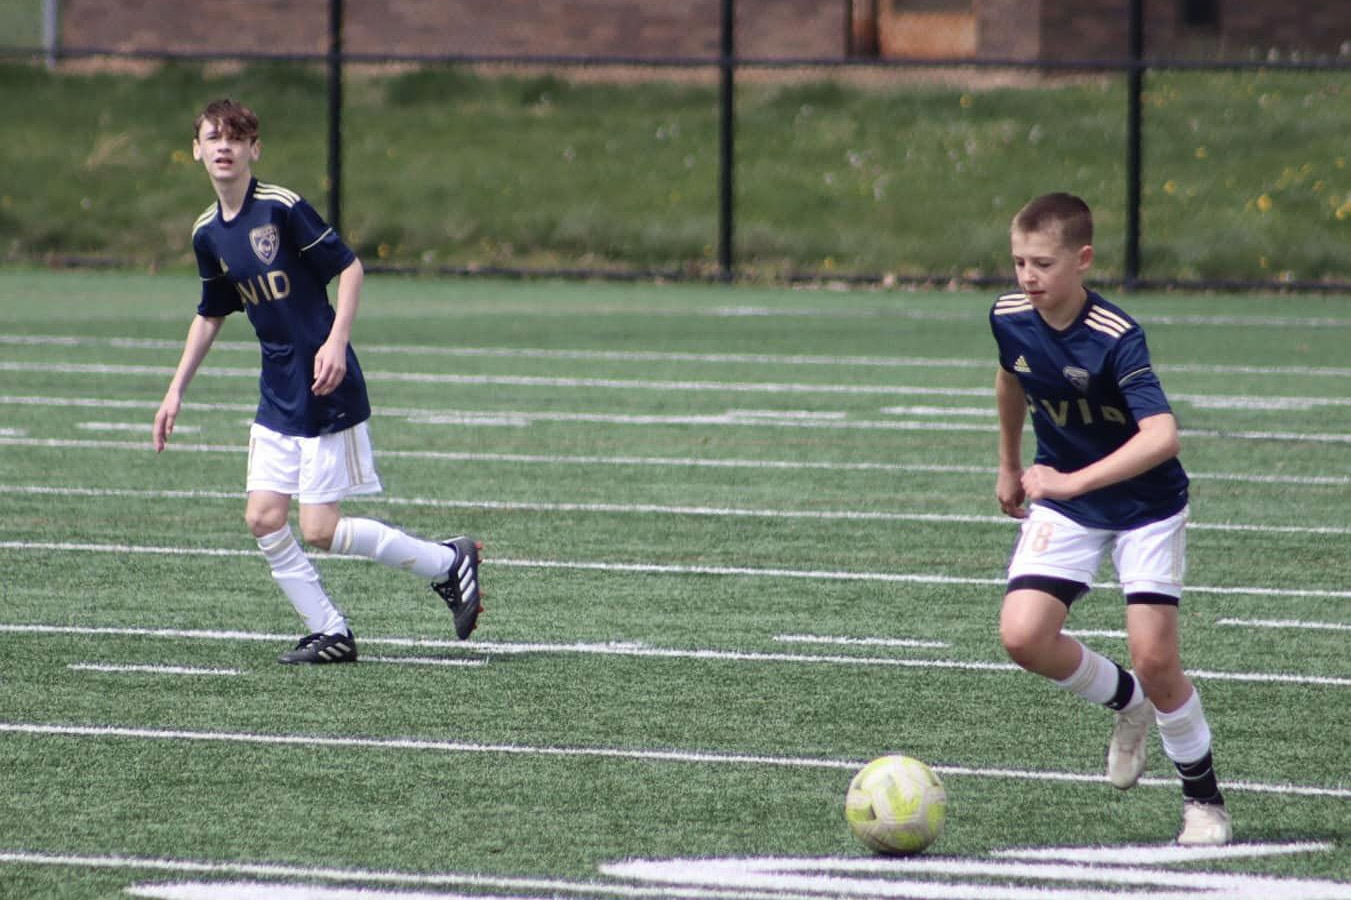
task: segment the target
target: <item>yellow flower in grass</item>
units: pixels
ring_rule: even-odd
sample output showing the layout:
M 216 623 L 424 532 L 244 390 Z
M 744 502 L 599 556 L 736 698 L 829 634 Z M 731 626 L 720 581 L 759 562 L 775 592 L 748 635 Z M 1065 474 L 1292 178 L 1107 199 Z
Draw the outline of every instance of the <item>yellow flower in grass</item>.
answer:
M 1270 211 L 1273 206 L 1273 202 L 1269 194 L 1263 193 L 1256 199 L 1256 206 L 1259 211 L 1264 214 Z

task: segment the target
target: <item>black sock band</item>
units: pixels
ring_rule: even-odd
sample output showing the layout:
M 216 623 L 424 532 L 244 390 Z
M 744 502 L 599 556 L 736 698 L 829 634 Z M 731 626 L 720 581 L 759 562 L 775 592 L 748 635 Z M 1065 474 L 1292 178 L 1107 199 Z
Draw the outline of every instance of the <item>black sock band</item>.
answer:
M 1188 764 L 1174 763 L 1182 779 L 1182 791 L 1185 798 L 1204 803 L 1222 805 L 1224 801 L 1213 768 L 1212 754 L 1208 752 L 1199 760 Z
M 1135 677 L 1119 665 L 1115 664 L 1117 669 L 1118 677 L 1118 682 L 1115 694 L 1105 705 L 1112 710 L 1119 711 L 1125 708 L 1134 694 L 1136 682 Z

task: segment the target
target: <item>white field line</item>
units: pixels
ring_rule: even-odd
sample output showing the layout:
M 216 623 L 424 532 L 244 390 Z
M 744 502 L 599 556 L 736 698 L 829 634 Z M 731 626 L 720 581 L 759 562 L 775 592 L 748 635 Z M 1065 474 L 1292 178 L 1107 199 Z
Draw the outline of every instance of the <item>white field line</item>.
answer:
M 1309 853 L 1332 850 L 1335 845 L 1322 841 L 1301 841 L 1292 843 L 1272 843 L 1268 844 L 1240 843 L 1217 846 L 1148 845 L 1055 847 L 1025 847 L 990 851 L 991 857 L 1036 861 L 1056 861 L 1109 866 L 1157 866 Z
M 479 641 L 470 644 L 430 639 L 363 637 L 360 642 L 368 645 L 450 649 L 473 654 L 491 655 L 572 654 L 640 658 L 683 659 L 701 661 L 880 667 L 997 673 L 1019 673 L 1021 669 L 1013 663 L 941 659 L 912 659 L 891 657 L 841 656 L 817 654 L 797 654 L 726 650 L 661 648 L 638 642 L 573 643 L 569 644 Z M 0 624 L 0 633 L 27 634 L 114 635 L 196 640 L 235 640 L 289 642 L 290 636 L 239 632 L 220 632 L 166 629 Z M 1208 680 L 1266 684 L 1301 684 L 1351 688 L 1351 678 L 1276 673 L 1187 670 L 1188 676 Z M 445 665 L 441 660 L 404 657 L 379 660 L 414 665 Z
M 729 382 L 508 375 L 390 372 L 376 371 L 364 372 L 367 382 L 390 382 L 424 384 L 566 388 L 595 388 L 652 391 L 664 393 L 681 392 L 753 393 L 762 394 L 826 394 L 872 396 L 918 396 L 993 397 L 991 388 L 949 388 L 925 386 L 826 384 L 775 382 Z M 174 368 L 169 366 L 57 363 L 21 363 L 0 361 L 0 371 L 65 375 L 134 376 L 155 375 L 167 378 L 173 376 Z M 200 375 L 216 378 L 258 378 L 258 367 L 204 367 L 199 370 Z
M 123 665 L 84 663 L 72 663 L 66 667 L 73 671 L 83 671 L 118 674 L 127 673 L 144 674 L 238 676 L 242 674 L 241 670 L 230 668 L 206 668 L 160 665 Z
M 1262 897 L 1268 900 L 1340 900 L 1351 895 L 1341 882 L 1266 877 L 1238 872 L 1159 871 L 1153 867 L 1222 860 L 1237 860 L 1333 850 L 1331 843 L 1309 841 L 1289 844 L 1243 844 L 1217 848 L 1133 846 L 1012 849 L 990 854 L 994 861 L 971 858 L 840 858 L 633 859 L 600 865 L 600 874 L 620 880 L 605 882 L 478 875 L 306 867 L 280 864 L 0 851 L 0 863 L 231 877 L 246 876 L 398 886 L 396 890 L 282 884 L 277 882 L 162 882 L 126 887 L 127 895 L 168 900 L 286 900 L 358 900 L 363 897 L 420 900 L 529 900 L 496 895 L 405 892 L 407 886 L 435 887 L 460 886 L 629 897 L 689 898 L 693 900 L 819 900 L 860 896 L 989 900 L 1034 900 L 1067 896 L 1055 884 L 1076 884 L 1075 897 L 1112 898 L 1143 889 L 1149 897 L 1190 897 L 1217 892 L 1228 897 Z M 1149 888 L 1170 888 L 1166 894 Z
M 344 737 L 327 734 L 277 734 L 144 728 L 109 725 L 102 726 L 9 722 L 0 722 L 0 734 L 35 736 L 238 744 L 270 746 L 324 747 L 346 749 L 469 753 L 566 758 L 616 759 L 650 762 L 841 770 L 854 772 L 869 760 L 834 759 L 722 753 L 713 751 L 595 747 L 566 747 L 431 740 L 410 738 Z M 1106 782 L 1106 775 L 937 764 L 930 766 L 944 776 L 1092 784 Z M 1224 781 L 1225 790 L 1294 796 L 1351 798 L 1351 788 L 1234 781 Z M 1177 778 L 1143 777 L 1137 784 L 1176 790 Z
M 905 648 L 925 648 L 942 649 L 952 646 L 948 642 L 919 639 L 901 638 L 825 636 L 793 634 L 780 634 L 773 637 L 775 642 L 833 645 L 844 646 L 875 646 Z
M 107 422 L 88 421 L 75 423 L 75 427 L 79 430 L 98 432 L 139 432 L 144 433 L 146 429 L 145 423 L 133 422 Z M 185 426 L 175 425 L 175 434 L 196 434 L 202 431 L 201 426 Z
M 436 667 L 481 667 L 487 664 L 487 660 L 477 659 L 452 659 L 421 657 L 381 657 L 361 656 L 360 661 L 365 662 L 374 662 L 386 664 L 431 666 Z M 364 637 L 362 643 L 367 643 Z
M 135 884 L 122 889 L 126 896 L 148 900 L 549 900 L 541 895 L 522 895 L 447 893 L 440 891 L 408 890 L 404 888 L 347 887 L 332 885 L 320 887 L 310 884 L 285 884 L 274 882 L 253 882 L 233 880 L 226 882 L 181 882 Z M 823 898 L 804 898 L 804 900 L 823 900 Z M 1280 900 L 1275 897 L 1267 897 L 1263 900 Z
M 1153 900 L 1185 900 L 1202 896 L 1238 900 L 1351 900 L 1351 885 L 1338 881 L 1274 877 L 1225 872 L 1171 871 L 1128 865 L 1090 865 L 920 856 L 904 858 L 832 858 L 632 859 L 600 865 L 603 875 L 663 884 L 732 887 L 758 892 L 767 900 L 786 890 L 818 893 L 822 898 L 865 897 L 871 900 L 1113 900 L 1124 896 Z M 1123 860 L 1133 848 L 1120 848 Z M 174 898 L 178 900 L 209 900 L 205 898 Z
M 769 418 L 754 411 L 731 410 L 722 413 L 678 416 L 515 411 L 465 411 L 450 413 L 421 409 L 382 408 L 374 411 L 375 416 L 398 418 L 411 424 L 501 427 L 505 425 L 525 427 L 535 423 L 606 424 L 638 426 L 761 427 L 816 429 L 992 433 L 997 431 L 996 425 L 904 420 L 841 420 L 833 418 L 802 418 L 794 415 Z M 1186 438 L 1321 443 L 1351 443 L 1351 434 L 1184 429 L 1179 433 Z M 94 398 L 70 398 L 23 396 L 0 396 L 0 404 L 52 407 L 74 407 L 136 409 L 155 410 L 158 404 L 147 401 L 119 401 Z M 185 404 L 185 408 L 203 411 L 253 413 L 257 407 L 246 404 Z M 35 442 L 34 446 L 81 446 L 75 442 L 49 443 Z
M 489 347 L 457 347 L 363 344 L 360 348 L 362 356 L 388 355 L 399 357 L 433 356 L 438 357 L 567 360 L 572 361 L 649 362 L 836 367 L 917 368 L 990 370 L 991 359 L 833 355 L 702 353 L 631 350 L 615 351 Z M 111 347 L 116 349 L 180 351 L 182 340 L 14 335 L 0 335 L 0 345 L 83 347 Z M 1158 364 L 1158 370 L 1204 374 L 1288 375 L 1341 378 L 1351 377 L 1351 367 L 1213 365 L 1209 364 Z M 255 354 L 258 349 L 256 342 L 219 341 L 212 345 L 215 350 Z M 1303 327 L 1309 320 L 1295 320 Z
M 911 584 L 1003 587 L 1006 579 L 950 576 L 931 574 L 711 566 L 493 558 L 490 565 L 506 567 L 678 576 L 724 576 Z M 0 550 L 160 555 L 186 557 L 257 558 L 257 550 L 218 548 L 202 548 L 68 542 L 0 541 Z M 1330 599 L 1351 599 L 1351 590 L 1281 589 L 1252 586 L 1229 587 L 1213 586 L 1187 586 L 1186 592 L 1212 595 Z M 364 557 L 314 553 L 313 559 L 368 562 Z M 1113 582 L 1094 582 L 1093 588 L 1115 590 L 1121 586 Z
M 497 462 L 546 465 L 662 467 L 766 470 L 770 471 L 881 472 L 995 476 L 994 467 L 945 464 L 916 464 L 877 462 L 820 462 L 735 458 L 713 459 L 708 458 L 490 453 L 436 451 L 408 451 L 380 450 L 381 457 L 459 462 Z M 1212 480 L 1230 482 L 1300 486 L 1351 486 L 1351 476 L 1289 475 L 1189 472 L 1192 481 Z M 0 438 L 0 446 L 62 449 L 119 450 L 147 453 L 150 449 L 148 440 L 135 442 L 98 440 L 44 439 L 29 438 L 20 440 Z M 169 451 L 244 455 L 248 450 L 244 444 L 212 445 L 174 442 Z M 90 399 L 71 402 L 58 399 L 55 405 L 99 405 L 99 401 Z M 43 400 L 56 398 L 0 398 L 0 404 L 14 399 Z M 152 411 L 156 404 L 135 402 Z
M 844 396 L 970 397 L 992 401 L 981 407 L 958 407 L 955 413 L 994 416 L 991 387 L 943 387 L 923 385 L 801 383 L 793 382 L 756 382 L 517 375 L 394 372 L 371 370 L 364 372 L 367 382 L 592 389 L 694 393 L 817 394 Z M 1343 396 L 1310 397 L 1306 396 L 1232 395 L 1172 393 L 1171 398 L 1212 410 L 1308 410 L 1323 406 L 1351 406 L 1351 399 Z M 70 375 L 131 376 L 156 375 L 167 378 L 173 375 L 173 367 L 164 366 L 85 363 L 29 363 L 0 361 L 0 371 Z M 205 367 L 199 370 L 202 375 L 220 378 L 258 378 L 257 367 Z
M 506 889 L 629 897 L 707 896 L 711 897 L 734 896 L 720 893 L 672 893 L 666 890 L 625 885 L 555 879 L 498 877 L 453 873 L 418 873 L 258 863 L 200 861 L 142 857 L 51 854 L 20 851 L 0 851 L 0 863 L 93 869 L 159 872 L 189 875 L 244 876 L 268 878 L 290 878 L 318 881 L 377 883 L 411 886 L 460 886 L 480 888 Z M 480 900 L 501 900 L 476 894 Z M 311 894 L 311 898 L 330 896 L 325 893 Z M 214 900 L 225 900 L 219 894 Z
M 441 498 L 404 498 L 372 495 L 360 498 L 358 502 L 390 506 L 509 511 L 665 515 L 706 517 L 757 518 L 820 521 L 858 521 L 917 522 L 937 524 L 975 524 L 1014 527 L 1018 521 L 1007 516 L 869 511 L 794 510 L 645 504 L 579 503 L 485 500 L 456 500 Z M 161 490 L 113 489 L 24 485 L 0 485 L 0 495 L 59 496 L 106 498 L 225 500 L 243 501 L 244 492 L 196 490 Z M 1351 527 L 1317 526 L 1283 526 L 1252 524 L 1188 522 L 1188 529 L 1196 531 L 1246 532 L 1260 534 L 1300 534 L 1351 535 Z
M 1068 636 L 1077 637 L 1097 637 L 1119 639 L 1126 639 L 1127 633 L 1123 630 L 1062 629 L 1062 633 Z
M 1351 631 L 1351 624 L 1341 623 L 1294 620 L 1274 620 L 1225 618 L 1217 620 L 1217 625 L 1236 626 L 1251 628 L 1325 630 L 1336 631 Z

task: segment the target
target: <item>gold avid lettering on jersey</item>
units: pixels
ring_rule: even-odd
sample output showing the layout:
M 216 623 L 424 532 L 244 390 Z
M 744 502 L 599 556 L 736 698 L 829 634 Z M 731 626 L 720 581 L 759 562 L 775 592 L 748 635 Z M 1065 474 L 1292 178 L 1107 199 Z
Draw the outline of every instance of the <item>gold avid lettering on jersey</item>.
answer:
M 255 305 L 265 301 L 273 302 L 282 300 L 289 296 L 291 289 L 289 278 L 283 270 L 277 270 L 254 276 L 247 280 L 234 283 L 242 301 Z
M 1062 400 L 1054 403 L 1044 399 L 1038 400 L 1036 404 L 1028 403 L 1034 413 L 1043 412 L 1059 427 L 1063 428 L 1069 425 L 1073 415 L 1076 425 L 1092 425 L 1100 421 L 1107 424 L 1124 425 L 1128 420 L 1123 411 L 1110 405 L 1092 405 L 1087 399 L 1080 398 L 1075 401 Z

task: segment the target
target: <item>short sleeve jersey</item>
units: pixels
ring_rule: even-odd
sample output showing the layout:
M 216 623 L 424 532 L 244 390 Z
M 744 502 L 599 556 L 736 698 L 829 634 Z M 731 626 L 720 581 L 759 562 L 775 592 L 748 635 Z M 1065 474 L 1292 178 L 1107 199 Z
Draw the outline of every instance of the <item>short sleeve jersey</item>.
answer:
M 194 225 L 192 241 L 203 286 L 197 313 L 210 318 L 245 310 L 261 345 L 260 397 L 256 422 L 286 435 L 310 437 L 342 431 L 370 418 L 370 409 L 364 377 L 354 351 L 348 346 L 346 376 L 335 392 L 321 398 L 311 393 L 315 355 L 329 335 L 336 313 L 327 296 L 327 283 L 355 260 L 355 254 L 302 196 L 279 186 L 252 181 L 240 214 L 224 222 L 218 202 L 206 210 Z
M 1022 293 L 1005 294 L 993 305 L 989 319 L 998 348 L 1000 366 L 1017 378 L 1026 395 L 1037 442 L 1035 461 L 1061 471 L 1075 471 L 1110 454 L 1139 432 L 1138 420 L 1172 411 L 1151 363 L 1143 330 L 1126 313 L 1091 290 L 1079 317 L 1063 331 L 1050 327 Z M 1133 478 L 1065 501 L 1038 500 L 1086 527 L 1123 531 L 1170 517 L 1186 507 L 1189 481 L 1179 461 L 1174 457 Z

